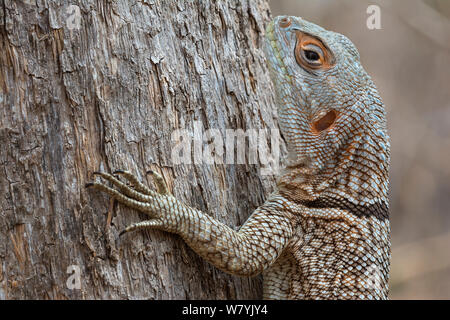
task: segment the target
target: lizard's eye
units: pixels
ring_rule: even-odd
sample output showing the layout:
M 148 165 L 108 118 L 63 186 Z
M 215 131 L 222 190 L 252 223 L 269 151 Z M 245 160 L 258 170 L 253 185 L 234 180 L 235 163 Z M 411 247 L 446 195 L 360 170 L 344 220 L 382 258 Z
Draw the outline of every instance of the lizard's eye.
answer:
M 312 66 L 319 66 L 322 64 L 323 60 L 323 53 L 321 49 L 317 46 L 312 44 L 308 44 L 301 48 L 301 58 L 303 58 L 307 64 L 309 64 Z
M 327 129 L 333 125 L 337 117 L 337 114 L 335 110 L 331 110 L 326 113 L 326 114 L 316 121 L 313 122 L 312 127 L 313 125 L 313 130 L 317 133 L 319 133 Z
M 299 65 L 307 69 L 327 69 L 333 66 L 333 55 L 329 51 L 327 47 L 319 40 L 307 34 L 297 31 L 296 31 L 297 41 L 294 54 L 297 62 Z
M 320 59 L 320 57 L 316 52 L 309 50 L 303 50 L 303 53 L 305 57 L 308 61 L 314 62 Z

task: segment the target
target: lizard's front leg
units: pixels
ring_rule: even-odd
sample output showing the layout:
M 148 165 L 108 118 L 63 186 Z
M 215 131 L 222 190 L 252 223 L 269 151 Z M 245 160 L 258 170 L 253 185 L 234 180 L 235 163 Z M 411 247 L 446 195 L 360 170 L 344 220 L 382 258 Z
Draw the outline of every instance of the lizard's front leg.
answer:
M 283 198 L 279 194 L 274 194 L 260 207 L 256 209 L 240 230 L 236 231 L 204 213 L 183 204 L 170 194 L 163 179 L 159 174 L 150 171 L 157 187 L 157 191 L 153 191 L 138 181 L 131 173 L 124 171 L 116 171 L 115 174 L 121 175 L 131 183 L 132 187 L 125 184 L 112 175 L 105 173 L 95 172 L 95 174 L 112 183 L 115 189 L 98 182 L 89 183 L 85 186 L 94 188 L 109 194 L 120 203 L 149 215 L 151 219 L 133 224 L 124 229 L 121 234 L 131 231 L 144 228 L 154 228 L 174 233 L 179 234 L 194 251 L 218 268 L 226 272 L 237 275 L 248 276 L 259 274 L 274 262 L 286 246 L 293 233 L 293 220 L 291 211 Z

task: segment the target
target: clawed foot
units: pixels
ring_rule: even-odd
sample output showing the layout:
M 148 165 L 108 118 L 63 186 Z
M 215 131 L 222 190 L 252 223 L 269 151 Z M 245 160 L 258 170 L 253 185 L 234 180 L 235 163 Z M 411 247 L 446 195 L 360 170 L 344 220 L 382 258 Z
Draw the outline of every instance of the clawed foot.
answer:
M 133 224 L 129 226 L 120 232 L 119 237 L 125 233 L 139 229 L 150 228 L 168 229 L 167 226 L 168 218 L 170 217 L 173 204 L 178 202 L 169 192 L 166 184 L 161 175 L 153 171 L 146 172 L 152 175 L 157 191 L 153 191 L 139 181 L 134 175 L 127 171 L 117 170 L 112 174 L 101 172 L 94 172 L 93 174 L 111 182 L 116 189 L 109 187 L 102 183 L 96 182 L 87 183 L 85 188 L 93 188 L 107 193 L 119 202 L 131 208 L 133 208 L 150 216 L 151 219 Z M 130 182 L 131 186 L 122 182 L 114 175 L 121 176 Z

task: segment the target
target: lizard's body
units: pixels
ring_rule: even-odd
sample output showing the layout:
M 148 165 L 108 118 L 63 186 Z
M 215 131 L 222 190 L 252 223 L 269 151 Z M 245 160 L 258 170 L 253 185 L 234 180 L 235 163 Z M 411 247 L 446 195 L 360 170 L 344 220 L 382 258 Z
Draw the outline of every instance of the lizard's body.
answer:
M 137 181 L 130 173 L 121 171 L 115 172 L 130 181 L 134 190 L 111 175 L 104 173 L 96 173 L 115 185 L 118 191 L 99 183 L 88 184 L 110 194 L 121 203 L 149 214 L 152 219 L 129 226 L 125 231 L 151 227 L 179 234 L 191 248 L 208 261 L 225 272 L 243 276 L 249 276 L 264 273 L 264 299 L 292 299 L 387 298 L 390 252 L 387 192 L 388 187 L 389 142 L 387 134 L 384 107 L 372 82 L 360 64 L 358 51 L 347 38 L 296 17 L 278 17 L 268 26 L 266 53 L 277 96 L 280 126 L 288 148 L 288 164 L 278 179 L 277 189 L 261 207 L 257 208 L 238 232 L 209 216 L 183 204 L 169 194 L 161 177 L 154 173 L 158 192 L 149 189 Z

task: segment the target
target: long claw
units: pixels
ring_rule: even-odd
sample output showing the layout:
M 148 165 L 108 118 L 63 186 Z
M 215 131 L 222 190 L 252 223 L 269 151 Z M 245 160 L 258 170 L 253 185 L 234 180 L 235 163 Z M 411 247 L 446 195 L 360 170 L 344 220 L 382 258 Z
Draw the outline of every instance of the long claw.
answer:
M 163 195 L 171 194 L 169 193 L 166 182 L 165 182 L 163 177 L 158 173 L 152 170 L 150 170 L 146 172 L 146 174 L 150 174 L 152 175 L 156 186 L 159 193 Z
M 143 221 L 136 223 L 133 224 L 127 227 L 119 233 L 119 237 L 128 232 L 129 232 L 140 229 L 156 228 L 162 226 L 162 222 L 159 220 L 146 220 L 148 221 Z
M 138 180 L 134 175 L 127 171 L 121 170 L 117 170 L 113 172 L 113 174 L 117 174 L 122 176 L 128 180 L 129 180 L 136 190 L 147 195 L 155 196 L 156 192 L 150 189 Z
M 151 190 L 148 190 L 151 192 L 145 194 L 139 190 L 132 189 L 131 187 L 122 182 L 112 175 L 107 173 L 97 172 L 94 174 L 98 175 L 112 183 L 115 186 L 124 194 L 130 197 L 143 202 L 148 202 L 152 200 L 151 196 L 157 196 L 157 193 Z
M 155 212 L 159 212 L 160 208 L 154 205 L 158 203 L 154 201 L 148 202 L 143 202 L 130 198 L 116 190 L 100 183 L 95 182 L 93 183 L 88 183 L 86 187 L 92 187 L 96 189 L 104 192 L 110 195 L 119 202 L 131 208 L 135 209 L 139 211 L 147 214 L 152 217 L 155 217 Z M 150 197 L 145 196 L 152 200 L 155 200 Z

